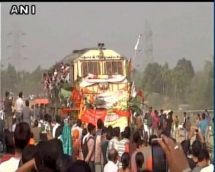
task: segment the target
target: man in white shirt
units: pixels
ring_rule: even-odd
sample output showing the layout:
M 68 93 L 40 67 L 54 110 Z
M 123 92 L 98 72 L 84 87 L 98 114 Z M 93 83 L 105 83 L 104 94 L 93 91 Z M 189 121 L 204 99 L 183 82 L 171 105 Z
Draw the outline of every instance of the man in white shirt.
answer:
M 108 153 L 112 148 L 116 149 L 117 153 L 119 149 L 119 142 L 120 132 L 120 128 L 119 127 L 115 127 L 114 129 L 113 127 L 113 138 L 109 141 L 107 151 L 106 153 L 106 157 L 108 157 Z
M 116 149 L 113 148 L 109 150 L 108 155 L 108 162 L 105 166 L 104 168 L 104 172 L 117 172 L 118 170 L 117 162 L 118 160 L 118 153 Z
M 16 115 L 17 122 L 20 123 L 22 120 L 22 112 L 25 105 L 24 106 L 24 102 L 22 98 L 23 97 L 23 93 L 21 92 L 20 91 L 19 96 L 15 103 Z

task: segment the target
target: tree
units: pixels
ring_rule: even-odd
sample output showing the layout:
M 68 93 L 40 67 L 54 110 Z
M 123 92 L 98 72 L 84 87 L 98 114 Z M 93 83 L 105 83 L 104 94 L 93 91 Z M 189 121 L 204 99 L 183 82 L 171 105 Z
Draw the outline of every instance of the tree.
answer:
M 169 68 L 168 63 L 165 63 L 163 67 L 162 65 L 161 75 L 162 77 L 162 95 L 167 96 L 171 96 L 172 81 L 171 83 L 172 75 L 171 70 Z
M 154 92 L 159 93 L 163 92 L 162 91 L 162 86 L 161 88 L 162 82 L 162 68 L 160 64 L 156 63 L 151 63 L 150 65 L 149 63 L 145 70 L 143 74 L 142 85 L 143 83 L 143 89 L 149 92 L 150 93 Z
M 192 80 L 189 90 L 189 93 L 187 99 L 191 106 L 196 109 L 207 108 L 213 108 L 213 71 L 212 62 L 207 61 L 205 64 L 203 71 L 198 72 Z
M 173 70 L 172 75 L 172 82 L 174 86 L 174 94 L 175 100 L 180 102 L 181 103 L 185 103 L 186 100 L 185 95 L 186 95 L 188 86 L 190 83 L 195 74 L 194 71 L 192 64 L 190 60 L 185 60 L 187 59 L 183 58 L 179 60 L 178 61 L 176 66 Z

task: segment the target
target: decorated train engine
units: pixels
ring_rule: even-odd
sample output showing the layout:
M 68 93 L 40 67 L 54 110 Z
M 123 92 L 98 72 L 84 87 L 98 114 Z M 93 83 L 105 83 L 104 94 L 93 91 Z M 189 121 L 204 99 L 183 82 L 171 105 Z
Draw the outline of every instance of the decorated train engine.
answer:
M 131 88 L 131 84 L 129 81 L 129 61 L 116 52 L 112 50 L 104 48 L 104 44 L 100 43 L 98 48 L 86 49 L 74 52 L 79 54 L 78 57 L 72 60 L 71 71 L 71 82 L 74 83 L 74 88 L 72 92 L 71 97 L 72 101 L 75 102 L 76 106 L 79 106 L 79 117 L 83 122 L 96 124 L 96 122 L 99 118 L 103 120 L 106 126 L 118 126 L 122 129 L 127 126 L 129 121 L 130 113 L 128 106 L 128 101 L 130 97 Z

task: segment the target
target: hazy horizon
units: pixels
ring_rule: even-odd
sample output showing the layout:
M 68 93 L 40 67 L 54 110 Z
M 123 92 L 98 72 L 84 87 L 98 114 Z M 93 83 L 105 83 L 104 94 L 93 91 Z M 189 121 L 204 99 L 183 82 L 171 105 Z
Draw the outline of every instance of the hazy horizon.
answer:
M 213 24 L 213 2 L 120 2 L 75 2 L 29 3 L 3 2 L 1 6 L 1 19 L 2 27 L 1 31 L 2 49 L 1 59 L 4 64 L 10 63 L 15 64 L 20 68 L 30 71 L 34 70 L 39 65 L 43 68 L 47 68 L 59 61 L 76 49 L 80 49 L 84 48 L 97 46 L 97 42 L 104 42 L 107 49 L 112 49 L 128 58 L 134 56 L 134 48 L 139 33 L 144 33 L 146 27 L 145 22 L 147 20 L 153 33 L 152 37 L 153 47 L 153 61 L 162 64 L 168 62 L 170 67 L 174 67 L 179 59 L 184 57 L 192 62 L 195 70 L 201 70 L 205 60 L 213 60 L 213 45 L 214 41 Z M 22 16 L 8 15 L 12 4 L 28 4 L 32 5 L 36 4 L 36 15 Z M 144 45 L 140 44 L 142 50 L 136 58 L 136 62 L 144 61 Z M 15 35 L 20 30 L 21 37 L 14 39 Z M 16 59 L 18 50 L 20 59 Z M 16 47 L 18 44 L 20 48 Z

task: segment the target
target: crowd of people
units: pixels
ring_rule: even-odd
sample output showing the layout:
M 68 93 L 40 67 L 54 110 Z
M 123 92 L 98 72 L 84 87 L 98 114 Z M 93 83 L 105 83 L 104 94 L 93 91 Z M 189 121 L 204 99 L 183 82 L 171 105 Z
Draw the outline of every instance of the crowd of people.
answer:
M 52 70 L 48 71 L 48 72 L 43 74 L 43 81 L 42 81 L 45 93 L 49 93 L 47 94 L 51 96 L 51 97 L 56 96 L 57 93 L 55 93 L 57 88 L 59 87 L 60 83 L 69 83 L 70 79 L 70 65 L 68 64 L 61 63 L 57 63 L 53 68 Z
M 180 121 L 177 115 L 174 116 L 172 110 L 167 111 L 165 112 L 161 108 L 160 113 L 156 110 L 153 111 L 151 106 L 149 110 L 144 117 L 140 116 L 136 118 L 140 121 L 139 124 L 140 125 L 142 124 L 142 120 L 145 120 L 145 124 L 144 128 L 146 132 L 147 131 L 148 135 L 154 134 L 159 135 L 161 131 L 166 133 L 164 134 L 168 135 L 172 135 L 175 139 L 181 135 L 180 133 L 181 129 L 184 133 L 185 139 L 187 139 L 188 135 L 193 128 L 197 131 L 199 131 L 205 142 L 208 143 L 208 140 L 210 136 L 210 130 L 214 130 L 210 127 L 213 127 L 213 122 L 214 118 L 211 119 L 211 116 L 207 109 L 200 115 L 200 113 L 199 112 L 196 116 L 195 122 L 193 125 L 192 123 L 189 115 L 185 112 L 184 111 L 183 121 Z
M 178 143 L 179 127 L 180 121 L 178 117 L 173 115 L 173 111 L 166 112 L 162 110 L 159 112 L 151 107 L 144 115 L 136 115 L 134 118 L 135 128 L 127 126 L 122 132 L 119 127 L 105 126 L 102 120 L 98 119 L 96 126 L 90 123 L 85 125 L 80 119 L 72 121 L 70 117 L 53 116 L 47 113 L 40 115 L 36 118 L 31 118 L 32 114 L 28 101 L 23 101 L 21 91 L 15 103 L 15 110 L 12 109 L 12 103 L 6 91 L 4 105 L 4 121 L 5 125 L 2 136 L 4 145 L 4 153 L 0 160 L 0 172 L 25 172 L 30 171 L 47 172 L 51 171 L 60 172 L 152 172 L 164 172 L 161 170 L 155 171 L 155 165 L 156 157 L 152 152 L 152 148 L 153 140 L 157 140 L 158 144 L 165 154 L 167 162 L 167 169 L 171 172 L 212 172 L 214 169 L 213 163 L 213 158 L 208 148 L 207 136 L 210 120 L 210 114 L 206 111 L 197 116 L 195 125 L 191 124 L 189 115 L 185 113 L 183 122 L 184 139 Z M 13 129 L 13 123 L 17 124 Z

